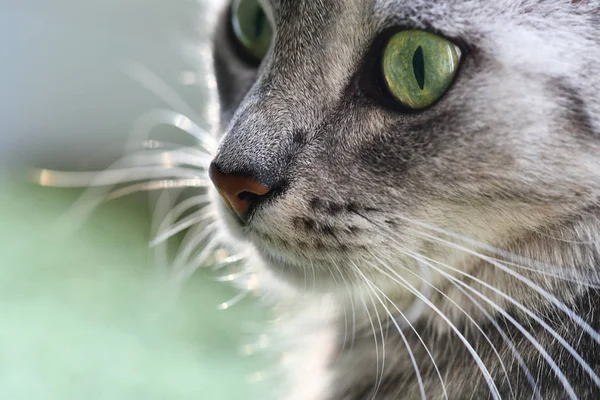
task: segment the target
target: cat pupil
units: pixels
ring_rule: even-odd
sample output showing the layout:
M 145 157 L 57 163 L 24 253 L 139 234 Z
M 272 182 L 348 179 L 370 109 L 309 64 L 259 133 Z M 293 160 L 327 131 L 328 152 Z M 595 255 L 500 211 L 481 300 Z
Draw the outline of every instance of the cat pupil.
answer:
M 415 52 L 413 58 L 413 68 L 416 80 L 421 90 L 424 90 L 425 82 L 425 74 L 424 57 L 423 50 L 420 45 Z
M 255 37 L 259 37 L 263 32 L 265 27 L 266 17 L 266 16 L 262 10 L 260 10 L 256 13 L 255 20 Z

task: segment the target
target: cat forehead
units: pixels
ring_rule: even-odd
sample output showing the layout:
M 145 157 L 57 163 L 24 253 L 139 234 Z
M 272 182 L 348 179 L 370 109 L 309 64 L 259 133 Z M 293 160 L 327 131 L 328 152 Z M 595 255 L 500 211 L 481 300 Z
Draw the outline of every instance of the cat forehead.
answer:
M 429 28 L 441 31 L 446 31 L 454 25 L 461 25 L 452 15 L 454 6 L 462 3 L 452 0 L 438 2 L 430 0 L 413 0 L 409 1 L 401 0 L 260 0 L 278 28 L 281 39 L 293 41 L 295 37 L 311 35 L 312 37 L 326 35 L 330 40 L 337 36 L 354 36 L 359 38 L 392 27 L 401 26 L 407 28 Z M 456 15 L 458 18 L 461 14 L 459 10 Z M 307 34 L 306 29 L 312 31 Z M 450 30 L 449 34 L 455 33 Z
M 260 0 L 273 14 L 276 19 L 285 20 L 285 24 L 300 24 L 309 20 L 313 22 L 326 21 L 341 17 L 354 17 L 355 21 L 367 22 L 380 28 L 384 28 L 395 25 L 457 30 L 461 28 L 465 29 L 474 24 L 491 22 L 502 16 L 513 18 L 521 16 L 525 19 L 534 20 L 539 18 L 558 17 L 575 6 L 588 3 L 574 0 L 410 0 Z

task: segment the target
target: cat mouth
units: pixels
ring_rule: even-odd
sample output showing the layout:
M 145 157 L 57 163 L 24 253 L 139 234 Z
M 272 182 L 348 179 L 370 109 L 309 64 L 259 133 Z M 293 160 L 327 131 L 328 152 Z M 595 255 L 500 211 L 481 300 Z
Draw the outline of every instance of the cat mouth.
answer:
M 319 281 L 324 280 L 330 275 L 329 271 L 335 268 L 336 260 L 348 259 L 352 249 L 357 246 L 337 241 L 329 243 L 320 238 L 313 237 L 308 239 L 304 242 L 282 237 L 273 232 L 266 226 L 259 226 L 251 220 L 243 221 L 228 208 L 221 199 L 217 199 L 219 212 L 229 234 L 235 239 L 248 244 L 252 246 L 266 267 L 292 283 L 305 282 L 308 278 L 313 286 L 319 286 Z M 314 284 L 313 279 L 317 280 Z

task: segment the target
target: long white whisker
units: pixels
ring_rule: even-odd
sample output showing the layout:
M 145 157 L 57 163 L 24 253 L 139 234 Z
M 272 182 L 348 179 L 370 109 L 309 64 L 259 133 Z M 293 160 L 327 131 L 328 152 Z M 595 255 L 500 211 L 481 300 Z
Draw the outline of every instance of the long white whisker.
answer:
M 414 326 L 411 322 L 408 316 L 400 310 L 396 304 L 383 292 L 379 289 L 377 289 L 392 305 L 399 313 L 402 317 L 409 328 L 413 331 L 424 348 L 428 356 L 431 360 L 437 375 L 440 380 L 442 387 L 444 398 L 448 399 L 448 396 L 445 383 L 441 373 L 433 355 L 421 336 Z M 416 274 L 415 275 L 424 281 L 426 280 Z M 402 266 L 402 268 L 408 270 L 406 267 Z M 428 281 L 427 283 L 433 287 Z M 377 269 L 374 265 L 373 267 Z M 410 272 L 414 274 L 411 270 Z M 434 287 L 434 289 L 438 289 Z M 358 268 L 357 266 L 354 267 Z
M 44 170 L 40 170 L 34 173 L 34 181 L 38 183 L 42 186 L 60 188 L 79 188 L 86 187 L 90 188 L 99 187 L 111 187 L 116 185 L 138 181 L 171 178 L 192 178 L 201 177 L 205 175 L 201 170 L 195 169 L 176 167 L 154 166 L 145 166 L 143 167 L 131 167 L 124 169 L 118 169 L 108 170 L 101 172 L 71 172 Z
M 389 271 L 393 273 L 396 277 L 393 276 L 378 267 L 379 272 L 391 279 L 395 282 L 406 288 L 417 297 L 426 303 L 435 313 L 439 315 L 458 336 L 472 356 L 482 372 L 493 397 L 496 400 L 500 400 L 500 394 L 493 380 L 489 371 L 476 351 L 460 331 L 444 313 L 428 299 L 424 296 L 412 285 L 404 278 L 398 274 L 390 267 L 376 256 L 373 257 L 384 267 Z
M 197 269 L 205 265 L 210 256 L 218 245 L 218 241 L 214 240 L 209 241 L 201 251 L 186 264 L 179 267 L 175 269 L 175 275 L 179 277 L 179 281 L 185 281 L 195 273 Z
M 598 342 L 598 333 L 593 330 L 583 319 L 554 296 L 527 278 L 506 267 L 499 262 L 489 257 L 484 256 L 470 249 L 434 236 L 419 232 L 422 238 L 428 239 L 468 253 L 488 262 L 524 282 L 529 286 L 534 288 L 556 306 L 568 315 L 572 320 L 580 325 L 594 340 Z M 546 323 L 530 310 L 512 298 L 496 288 L 478 279 L 471 275 L 445 264 L 439 263 L 443 266 L 460 274 L 468 277 L 472 279 L 495 292 L 516 306 L 537 322 L 561 344 L 578 362 L 599 388 L 600 380 L 593 370 L 572 347 L 565 339 Z M 552 367 L 554 371 L 561 379 L 562 384 L 569 393 L 570 396 L 575 396 L 572 388 L 558 367 L 550 357 L 544 352 L 544 357 Z M 456 235 L 425 223 L 419 223 L 421 226 L 425 226 L 432 230 L 453 236 L 457 236 L 463 239 L 460 235 Z M 543 349 L 539 343 L 536 346 L 541 353 Z M 508 314 L 505 316 L 512 321 L 516 321 Z M 531 336 L 528 332 L 524 333 L 529 339 Z M 499 309 L 506 314 L 499 306 L 495 305 Z M 468 289 L 474 289 L 467 285 Z M 418 223 L 418 221 L 410 221 Z
M 212 223 L 205 227 L 201 227 L 204 231 L 199 233 L 198 229 L 195 229 L 189 233 L 189 239 L 186 244 L 182 242 L 183 249 L 179 251 L 177 256 L 173 264 L 173 268 L 176 270 L 182 268 L 188 261 L 191 257 L 192 252 L 213 233 L 217 223 Z
M 130 187 L 116 194 L 120 196 L 143 190 L 159 190 L 165 188 L 194 187 L 205 187 L 209 184 L 207 180 L 199 176 L 196 171 L 190 172 L 183 169 L 172 169 L 168 170 L 154 167 L 149 169 L 146 168 L 138 169 L 133 168 L 131 173 L 136 172 L 137 176 L 130 176 L 131 179 L 121 178 L 121 182 L 131 182 L 137 180 L 165 180 L 155 187 L 149 183 L 146 185 Z M 79 228 L 89 217 L 93 211 L 101 204 L 109 198 L 112 187 L 107 185 L 106 187 L 91 187 L 85 190 L 80 196 L 63 215 L 63 228 L 70 232 Z M 179 182 L 173 181 L 179 178 Z
M 167 104 L 171 108 L 178 111 L 196 121 L 202 121 L 203 119 L 197 114 L 193 108 L 188 105 L 178 93 L 174 90 L 164 81 L 150 70 L 150 69 L 139 63 L 131 62 L 126 66 L 125 71 L 130 77 L 132 79 L 137 82 L 143 87 L 151 92 Z
M 310 266 L 311 264 L 311 270 L 313 281 L 313 290 L 317 291 L 316 290 L 316 272 L 314 263 L 311 259 Z
M 232 282 L 237 281 L 242 278 L 244 277 L 252 274 L 250 270 L 244 269 L 242 271 L 215 278 L 216 282 Z
M 421 234 L 427 238 L 462 251 L 475 256 L 493 265 L 512 276 L 523 282 L 537 291 L 558 308 L 570 317 L 573 321 L 577 323 L 600 345 L 600 334 L 593 329 L 593 328 L 571 309 L 562 302 L 560 300 L 537 284 L 526 277 L 512 270 L 496 260 L 476 252 L 470 249 L 465 247 L 428 234 Z
M 496 348 L 489 337 L 468 312 L 445 293 L 435 286 L 408 268 L 402 265 L 398 265 L 404 270 L 421 280 L 427 285 L 445 298 L 453 305 L 458 308 L 483 336 L 488 343 L 498 359 L 509 384 L 511 393 L 513 393 L 513 389 L 509 379 L 508 378 L 508 373 L 501 357 Z M 410 257 L 423 264 L 428 265 L 422 262 L 422 261 L 417 253 L 411 253 L 408 249 L 398 249 Z
M 203 209 L 190 215 L 179 222 L 176 225 L 165 231 L 160 233 L 155 239 L 154 238 L 150 244 L 151 248 L 152 247 L 164 242 L 170 238 L 187 229 L 195 225 L 207 220 L 211 218 L 212 214 L 211 210 L 205 210 Z
M 598 377 L 588 364 L 582 358 L 556 331 L 529 309 L 507 295 L 505 293 L 470 274 L 434 260 L 429 260 L 466 277 L 470 278 L 504 298 L 516 306 L 532 318 L 538 323 L 560 343 L 578 362 L 583 367 L 594 382 L 598 385 Z M 544 351 L 544 357 L 549 363 L 557 375 L 561 380 L 562 384 L 569 393 L 574 395 L 573 389 L 560 369 L 543 348 L 537 341 L 534 344 L 539 351 Z M 457 248 L 479 257 L 479 254 L 461 246 L 427 234 L 423 234 L 431 240 L 439 241 L 452 247 Z M 494 307 L 498 309 L 506 318 L 516 323 L 516 321 L 496 304 L 492 302 Z M 430 265 L 446 277 L 450 276 L 442 271 L 438 268 Z M 532 339 L 530 334 L 522 331 L 525 336 Z M 476 290 L 467 285 L 465 285 L 471 290 Z M 517 327 L 520 331 L 522 327 Z M 420 256 L 424 259 L 428 258 Z M 490 301 L 486 296 L 487 301 Z
M 372 317 L 364 298 L 361 294 L 360 296 L 361 302 L 367 314 L 370 325 L 372 329 L 374 339 L 376 358 L 376 383 L 374 389 L 370 398 L 374 399 L 379 387 L 380 369 L 380 358 L 378 340 L 375 328 Z
M 217 271 L 230 266 L 239 264 L 246 259 L 246 255 L 242 254 L 238 254 L 226 258 L 223 260 L 218 260 L 212 267 L 212 271 Z
M 536 397 L 540 396 L 538 388 L 528 368 L 513 343 L 492 316 L 476 300 L 453 281 L 448 280 L 479 309 L 494 326 L 498 331 L 511 350 L 527 377 Z M 480 327 L 466 311 L 444 293 L 434 286 L 433 288 L 463 312 L 467 317 L 477 328 L 482 334 L 490 345 L 500 362 L 502 368 L 509 385 L 509 389 L 514 399 L 515 397 L 511 382 L 507 371 L 499 353 L 489 338 Z M 426 258 L 403 247 L 400 251 L 419 262 L 435 269 Z M 407 268 L 403 267 L 408 272 L 418 277 L 414 272 Z
M 246 298 L 250 295 L 250 291 L 240 291 L 236 296 L 228 301 L 221 304 L 218 307 L 219 310 L 225 310 L 229 309 L 237 304 Z
M 108 202 L 137 193 L 144 192 L 150 192 L 154 191 L 178 189 L 199 188 L 206 188 L 209 184 L 207 180 L 194 178 L 190 179 L 171 179 L 139 183 L 115 190 L 106 196 L 106 198 L 102 201 Z
M 174 151 L 170 150 L 153 151 L 149 150 L 130 154 L 113 164 L 103 171 L 60 171 L 44 169 L 35 169 L 30 172 L 30 180 L 42 186 L 63 188 L 102 187 L 155 178 L 164 178 L 167 171 L 167 176 L 177 176 L 174 172 L 183 171 L 192 176 L 200 176 L 206 173 L 210 159 L 210 155 L 186 148 Z
M 373 334 L 375 344 L 376 360 L 376 382 L 371 397 L 372 400 L 374 400 L 380 389 L 384 377 L 385 369 L 386 347 L 383 325 L 372 294 L 372 288 L 368 287 L 367 295 L 368 294 L 379 325 L 379 330 L 382 342 L 381 367 L 380 364 L 380 359 L 378 342 L 376 330 L 372 319 L 371 314 L 362 294 L 360 296 L 361 300 L 369 319 Z M 359 275 L 355 272 L 357 276 Z
M 348 330 L 348 317 L 345 302 L 342 302 L 343 306 L 344 320 L 344 325 L 345 327 L 344 332 L 344 336 L 342 348 L 338 357 L 337 356 L 338 361 L 339 359 L 342 355 L 345 349 L 347 344 Z M 339 291 L 340 287 L 333 273 L 333 271 L 331 271 L 331 277 L 334 282 L 335 285 Z M 343 276 L 338 266 L 334 264 L 334 266 L 337 270 L 341 277 L 342 276 Z M 306 275 L 305 273 L 305 277 L 306 279 Z M 345 288 L 349 290 L 347 287 Z
M 171 191 L 163 191 L 159 195 L 152 213 L 151 228 L 152 235 L 159 231 L 160 221 L 163 220 L 163 216 L 168 214 L 168 210 L 171 209 L 179 194 L 172 193 Z M 156 246 L 154 249 L 154 258 L 156 265 L 160 268 L 161 276 L 168 271 L 168 257 L 169 257 L 167 244 L 160 246 Z
M 154 231 L 154 236 L 157 237 L 167 230 L 170 225 L 175 221 L 179 219 L 181 215 L 193 208 L 203 206 L 210 201 L 210 197 L 207 195 L 198 195 L 186 199 L 171 207 L 168 212 L 163 213 L 164 216 L 160 222 L 160 225 Z M 150 246 L 156 245 L 156 238 L 151 242 Z
M 504 294 L 497 289 L 478 279 L 471 275 L 457 269 L 423 256 L 420 256 L 425 260 L 430 261 L 429 265 L 441 274 L 446 278 L 461 285 L 477 295 L 489 304 L 511 322 L 536 348 L 548 363 L 557 377 L 558 377 L 566 391 L 568 392 L 571 399 L 575 399 L 577 398 L 572 387 L 563 373 L 558 366 L 539 342 L 520 324 L 509 314 L 485 295 L 463 282 L 442 271 L 440 268 L 434 266 L 433 264 L 438 264 L 446 268 L 468 277 L 485 286 L 493 290 Z
M 375 291 L 376 286 L 357 268 L 354 270 L 359 274 L 366 284 L 370 287 L 373 294 L 390 318 L 393 324 L 394 324 L 404 343 L 414 368 L 419 387 L 421 398 L 423 400 L 427 399 L 425 389 L 421 374 L 413 352 L 407 339 L 405 335 L 391 312 L 385 304 L 384 302 Z
M 353 296 L 351 292 L 350 287 L 340 268 L 330 255 L 330 260 L 338 271 L 343 281 L 351 304 L 352 316 L 352 326 L 351 337 L 350 348 L 352 349 L 354 345 L 356 333 L 356 311 Z
M 586 322 L 572 310 L 554 296 L 529 279 L 497 262 L 489 259 L 489 258 L 462 246 L 452 243 L 428 234 L 424 234 L 424 237 L 466 252 L 488 262 L 533 288 L 545 297 L 549 301 L 566 314 L 572 320 L 576 323 L 598 343 L 600 343 L 600 335 Z M 600 387 L 600 379 L 593 370 L 563 337 L 560 335 L 544 321 L 528 308 L 496 288 L 471 275 L 454 268 L 447 266 L 447 267 L 476 281 L 498 294 L 516 306 L 545 328 L 579 363 L 586 371 L 598 387 Z
M 540 343 L 514 318 L 508 313 L 486 296 L 479 291 L 473 288 L 467 284 L 446 273 L 437 269 L 441 274 L 448 279 L 462 286 L 476 295 L 489 304 L 522 333 L 534 346 L 550 366 L 554 373 L 558 378 L 568 394 L 570 399 L 577 400 L 578 398 L 568 380 L 562 371 Z
M 508 260 L 515 260 L 511 262 L 500 260 L 495 258 L 489 257 L 488 258 L 497 262 L 501 262 L 505 265 L 509 265 L 521 269 L 549 276 L 555 278 L 592 287 L 599 288 L 600 286 L 597 282 L 583 282 L 579 279 L 568 277 L 560 274 L 569 273 L 569 271 L 537 260 L 531 260 L 517 254 L 511 253 L 476 240 L 435 226 L 424 222 L 405 217 L 400 217 L 407 221 L 415 224 L 435 232 L 440 233 L 449 237 L 463 241 L 465 243 L 478 247 L 490 253 L 504 258 Z
M 127 147 L 129 151 L 136 149 L 138 144 L 147 141 L 153 130 L 161 125 L 177 127 L 192 137 L 196 139 L 196 145 L 209 153 L 213 153 L 216 148 L 216 141 L 212 135 L 204 129 L 199 126 L 189 118 L 183 114 L 175 111 L 162 109 L 158 109 L 149 111 L 136 120 L 132 129 Z

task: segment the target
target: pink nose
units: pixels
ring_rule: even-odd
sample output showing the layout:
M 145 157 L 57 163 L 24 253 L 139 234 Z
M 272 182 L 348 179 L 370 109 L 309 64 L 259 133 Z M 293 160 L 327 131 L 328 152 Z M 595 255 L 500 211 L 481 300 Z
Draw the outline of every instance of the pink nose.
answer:
M 256 178 L 233 174 L 222 174 L 213 162 L 209 169 L 209 175 L 225 204 L 243 220 L 245 219 L 250 207 L 250 199 L 259 199 L 270 192 L 270 188 L 262 184 Z

